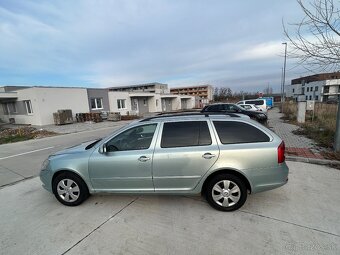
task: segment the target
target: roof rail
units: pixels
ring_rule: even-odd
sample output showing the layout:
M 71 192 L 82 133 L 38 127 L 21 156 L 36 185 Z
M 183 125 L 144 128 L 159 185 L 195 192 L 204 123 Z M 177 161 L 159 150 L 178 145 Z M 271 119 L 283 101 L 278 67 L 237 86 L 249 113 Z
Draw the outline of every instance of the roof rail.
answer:
M 151 117 L 146 118 L 141 120 L 140 122 L 148 121 L 154 119 L 171 117 L 194 116 L 201 116 L 208 117 L 212 115 L 222 115 L 232 117 L 240 117 L 240 116 L 234 113 L 216 112 L 188 112 L 184 113 L 160 113 L 159 115 Z

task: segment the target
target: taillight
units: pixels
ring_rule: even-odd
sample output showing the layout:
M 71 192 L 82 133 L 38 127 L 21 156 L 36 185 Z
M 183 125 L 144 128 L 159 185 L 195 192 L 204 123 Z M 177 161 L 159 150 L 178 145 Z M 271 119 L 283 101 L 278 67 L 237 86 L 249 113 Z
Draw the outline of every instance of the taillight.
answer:
M 285 144 L 283 140 L 280 145 L 278 147 L 278 163 L 283 163 L 285 160 Z

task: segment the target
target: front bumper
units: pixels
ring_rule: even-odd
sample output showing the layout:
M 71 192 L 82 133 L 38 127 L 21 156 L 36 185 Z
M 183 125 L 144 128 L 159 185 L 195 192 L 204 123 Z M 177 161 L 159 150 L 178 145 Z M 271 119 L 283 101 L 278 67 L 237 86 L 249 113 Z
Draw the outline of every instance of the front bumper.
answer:
M 52 188 L 52 176 L 53 178 L 51 171 L 50 171 L 47 169 L 42 169 L 40 172 L 40 179 L 42 183 L 43 188 L 52 193 L 53 193 Z

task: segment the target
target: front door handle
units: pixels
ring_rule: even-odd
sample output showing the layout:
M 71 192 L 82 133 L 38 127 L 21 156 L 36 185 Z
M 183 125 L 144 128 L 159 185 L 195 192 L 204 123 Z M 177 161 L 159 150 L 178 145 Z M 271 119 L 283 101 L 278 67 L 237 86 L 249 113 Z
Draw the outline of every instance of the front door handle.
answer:
M 144 156 L 142 156 L 137 159 L 142 162 L 146 162 L 146 161 L 150 160 L 150 157 Z
M 208 159 L 214 158 L 216 155 L 210 153 L 206 153 L 202 155 L 203 158 Z

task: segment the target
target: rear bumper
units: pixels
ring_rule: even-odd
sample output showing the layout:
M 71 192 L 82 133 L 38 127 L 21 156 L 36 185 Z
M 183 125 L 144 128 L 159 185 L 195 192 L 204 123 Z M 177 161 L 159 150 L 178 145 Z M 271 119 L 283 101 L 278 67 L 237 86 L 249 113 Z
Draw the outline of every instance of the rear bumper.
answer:
M 276 167 L 261 169 L 252 170 L 247 173 L 250 178 L 252 186 L 252 193 L 256 193 L 273 189 L 277 188 L 284 185 L 288 182 L 288 179 L 289 169 L 285 162 Z

